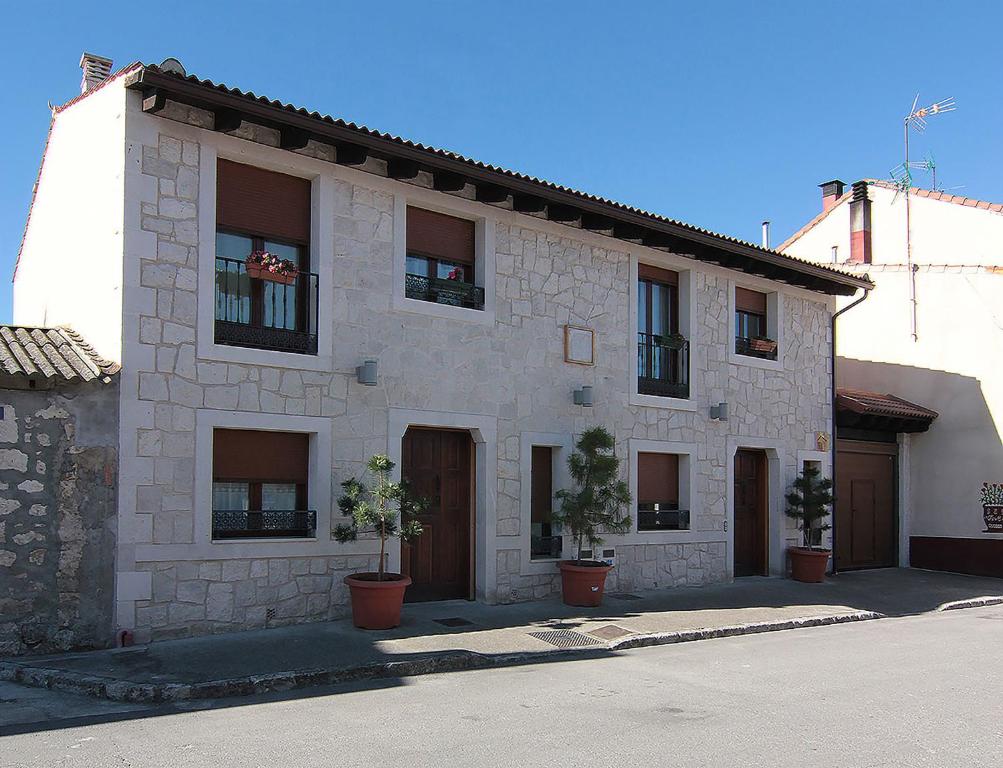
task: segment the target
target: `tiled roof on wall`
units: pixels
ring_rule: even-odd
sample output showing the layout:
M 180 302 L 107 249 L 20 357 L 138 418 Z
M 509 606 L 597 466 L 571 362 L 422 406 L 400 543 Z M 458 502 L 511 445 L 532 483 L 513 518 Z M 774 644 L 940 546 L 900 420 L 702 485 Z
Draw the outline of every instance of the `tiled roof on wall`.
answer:
M 89 344 L 76 332 L 66 327 L 48 328 L 6 325 L 0 325 L 0 373 L 49 382 L 81 383 L 96 380 L 110 381 L 111 377 L 120 370 L 120 366 L 99 356 Z

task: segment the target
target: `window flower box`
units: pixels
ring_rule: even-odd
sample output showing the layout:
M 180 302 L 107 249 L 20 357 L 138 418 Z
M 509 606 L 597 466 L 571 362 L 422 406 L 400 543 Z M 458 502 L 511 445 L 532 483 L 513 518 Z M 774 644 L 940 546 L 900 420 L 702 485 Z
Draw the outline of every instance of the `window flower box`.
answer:
M 254 279 L 261 279 L 285 285 L 290 285 L 294 283 L 299 273 L 299 269 L 291 260 L 281 259 L 266 251 L 255 251 L 248 255 L 245 264 L 248 276 Z
M 752 351 L 765 354 L 773 354 L 777 351 L 778 342 L 764 337 L 757 337 L 749 340 L 749 346 Z

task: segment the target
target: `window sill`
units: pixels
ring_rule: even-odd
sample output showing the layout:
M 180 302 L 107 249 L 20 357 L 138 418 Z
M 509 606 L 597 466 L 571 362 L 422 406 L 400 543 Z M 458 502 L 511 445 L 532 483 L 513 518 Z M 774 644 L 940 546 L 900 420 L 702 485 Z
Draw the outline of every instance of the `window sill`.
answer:
M 783 363 L 782 356 L 778 353 L 777 359 L 773 360 L 736 353 L 733 349 L 729 350 L 728 361 L 731 364 L 767 370 L 778 371 L 783 370 Z
M 333 362 L 329 356 L 306 354 L 234 346 L 211 342 L 207 344 L 200 343 L 198 347 L 198 357 L 203 360 L 286 368 L 330 372 Z
M 629 404 L 639 406 L 691 412 L 696 411 L 697 405 L 691 394 L 691 397 L 687 399 L 675 398 L 640 394 L 635 391 L 629 395 Z
M 316 537 L 243 537 L 239 538 L 219 539 L 210 539 L 211 545 L 225 545 L 255 543 L 312 543 L 320 540 Z
M 393 310 L 472 323 L 487 325 L 495 325 L 495 313 L 486 307 L 482 309 L 466 308 L 399 296 L 395 296 L 393 304 Z

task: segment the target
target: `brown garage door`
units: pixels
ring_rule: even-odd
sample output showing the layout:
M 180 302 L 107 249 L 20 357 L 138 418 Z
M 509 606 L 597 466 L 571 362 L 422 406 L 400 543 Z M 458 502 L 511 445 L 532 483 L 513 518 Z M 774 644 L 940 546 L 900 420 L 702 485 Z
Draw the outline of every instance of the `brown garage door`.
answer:
M 895 493 L 897 450 L 896 444 L 842 440 L 838 442 L 835 526 L 836 567 L 841 570 L 896 566 L 896 497 Z

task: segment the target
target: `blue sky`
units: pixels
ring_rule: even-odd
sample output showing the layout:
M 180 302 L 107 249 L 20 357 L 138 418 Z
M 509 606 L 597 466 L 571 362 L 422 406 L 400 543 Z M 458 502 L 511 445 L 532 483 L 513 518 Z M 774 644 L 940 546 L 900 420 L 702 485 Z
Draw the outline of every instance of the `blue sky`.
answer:
M 176 0 L 170 3 L 8 3 L 0 35 L 0 61 L 6 82 L 0 90 L 0 172 L 0 274 L 11 275 L 49 122 L 48 102 L 61 103 L 77 93 L 82 50 L 114 58 L 116 68 L 136 59 L 151 63 L 176 55 L 189 72 L 631 204 L 734 236 L 759 241 L 761 220 L 772 219 L 775 245 L 818 211 L 820 181 L 885 176 L 901 159 L 901 120 L 918 90 L 923 101 L 955 96 L 959 111 L 938 118 L 913 143 L 914 157 L 933 152 L 940 186 L 968 196 L 1003 201 L 1003 88 L 1001 84 L 1003 3 L 885 2 L 666 2 L 652 3 L 566 2 L 269 2 L 211 3 Z M 0 289 L 0 321 L 10 321 L 10 289 Z

